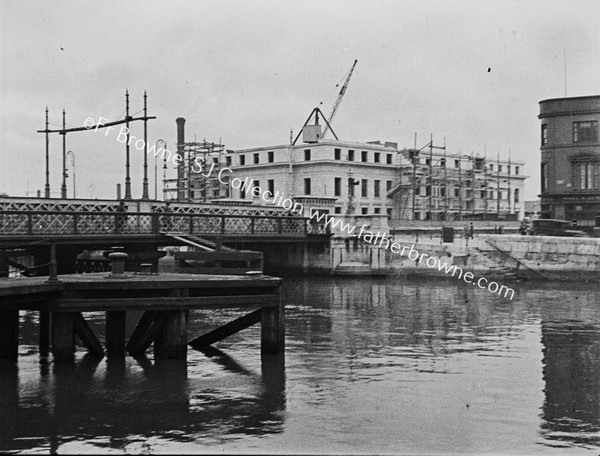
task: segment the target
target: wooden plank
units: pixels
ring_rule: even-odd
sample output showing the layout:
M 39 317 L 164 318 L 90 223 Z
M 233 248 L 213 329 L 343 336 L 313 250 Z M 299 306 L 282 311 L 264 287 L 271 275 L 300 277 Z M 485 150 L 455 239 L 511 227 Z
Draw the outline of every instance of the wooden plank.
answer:
M 201 348 L 212 344 L 240 331 L 261 321 L 262 309 L 259 309 L 251 313 L 243 316 L 193 340 L 188 343 L 194 348 Z
M 12 358 L 16 359 L 18 356 L 18 345 L 19 323 L 19 314 L 18 310 L 2 310 L 0 313 L 0 358 Z
M 151 323 L 146 331 L 142 333 L 140 332 L 139 336 L 134 339 L 132 335 L 127 347 L 128 352 L 132 355 L 139 355 L 145 352 L 146 350 L 162 332 L 162 330 L 168 317 L 167 312 L 155 312 L 155 315 Z
M 53 301 L 52 307 L 64 311 L 72 311 L 111 310 L 138 310 L 142 309 L 149 310 L 183 310 L 197 308 L 228 307 L 257 305 L 262 306 L 279 306 L 279 296 L 272 294 L 261 295 L 217 296 L 187 297 L 176 297 L 172 296 L 166 297 L 142 298 L 123 298 L 105 299 L 91 298 L 57 299 Z
M 107 354 L 112 355 L 125 355 L 125 340 L 126 318 L 126 311 L 106 311 L 105 332 Z
M 81 313 L 76 313 L 73 320 L 74 328 L 75 333 L 90 353 L 99 356 L 104 356 L 104 351 L 100 343 L 95 334 L 88 324 L 84 318 Z

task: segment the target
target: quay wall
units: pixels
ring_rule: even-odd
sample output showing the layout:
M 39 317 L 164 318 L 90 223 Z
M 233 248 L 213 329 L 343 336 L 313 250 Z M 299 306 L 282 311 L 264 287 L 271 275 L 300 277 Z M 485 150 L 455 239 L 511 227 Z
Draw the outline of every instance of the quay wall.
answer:
M 447 276 L 444 272 L 426 265 L 426 257 L 436 257 L 438 263 L 446 263 L 480 275 L 504 275 L 517 273 L 519 276 L 553 280 L 572 280 L 600 278 L 600 238 L 577 238 L 509 235 L 481 235 L 467 241 L 458 239 L 453 243 L 441 243 L 437 240 L 426 239 L 417 243 L 413 238 L 396 238 L 397 243 L 408 246 L 404 256 L 389 249 L 352 239 L 332 239 L 330 245 L 314 249 L 299 245 L 265 251 L 265 266 L 268 271 L 274 272 L 354 275 L 375 274 L 402 275 L 424 275 Z M 406 253 L 412 247 L 421 254 L 426 254 L 423 261 L 409 259 Z

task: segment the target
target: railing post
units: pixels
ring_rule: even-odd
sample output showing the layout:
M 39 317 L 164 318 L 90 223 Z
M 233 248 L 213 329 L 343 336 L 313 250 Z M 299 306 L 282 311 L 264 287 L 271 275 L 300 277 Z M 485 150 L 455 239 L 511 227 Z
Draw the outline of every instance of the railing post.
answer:
M 27 215 L 26 213 L 28 225 L 28 234 L 33 234 L 33 214 L 29 213 Z
M 78 214 L 74 213 L 73 214 L 73 234 L 76 235 L 78 234 Z
M 190 214 L 189 217 L 189 234 L 192 235 L 193 235 L 194 221 L 194 214 Z
M 255 219 L 252 215 L 251 218 L 251 234 L 255 234 Z

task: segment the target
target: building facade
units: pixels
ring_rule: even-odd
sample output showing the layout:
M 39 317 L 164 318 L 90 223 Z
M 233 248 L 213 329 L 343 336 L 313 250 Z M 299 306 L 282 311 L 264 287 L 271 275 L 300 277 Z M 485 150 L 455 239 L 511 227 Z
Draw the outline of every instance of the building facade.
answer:
M 598 126 L 600 119 L 600 96 L 578 97 L 540 100 L 541 140 L 541 210 L 542 217 L 577 221 L 580 226 L 593 225 L 595 217 L 600 215 L 600 144 Z

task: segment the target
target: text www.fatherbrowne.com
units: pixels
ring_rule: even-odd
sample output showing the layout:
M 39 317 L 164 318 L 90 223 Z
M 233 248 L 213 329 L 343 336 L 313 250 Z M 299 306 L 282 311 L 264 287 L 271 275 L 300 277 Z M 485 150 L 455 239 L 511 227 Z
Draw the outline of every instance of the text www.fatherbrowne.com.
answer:
M 514 290 L 484 277 L 476 279 L 472 272 L 464 272 L 462 268 L 442 262 L 439 258 L 418 251 L 413 244 L 409 246 L 401 244 L 379 232 L 375 233 L 367 230 L 368 225 L 362 225 L 360 229 L 341 219 L 321 212 L 315 212 L 309 217 L 322 227 L 337 230 L 343 234 L 356 236 L 363 241 L 389 250 L 394 253 L 420 263 L 424 262 L 427 267 L 446 274 L 500 296 L 507 297 L 512 300 L 514 296 Z M 225 167 L 218 170 L 217 177 L 219 182 L 234 189 L 242 189 L 249 193 L 255 198 L 260 198 L 267 203 L 278 206 L 300 215 L 304 214 L 304 208 L 302 204 L 287 197 L 281 192 L 264 191 L 258 186 L 251 186 L 249 177 L 242 179 L 235 177 L 232 169 Z M 144 141 L 129 134 L 129 130 L 123 125 L 117 135 L 117 141 L 124 143 L 128 142 L 140 151 L 145 150 L 156 157 L 160 156 L 166 161 L 170 161 L 177 166 L 184 160 L 181 156 L 164 148 L 157 149 L 155 145 L 147 149 Z M 208 178 L 215 172 L 216 164 L 212 162 L 210 169 L 205 170 L 205 162 L 203 157 L 197 157 L 191 165 L 191 171 Z M 106 119 L 101 117 L 97 122 L 92 118 L 86 118 L 84 124 L 86 128 L 98 130 Z M 104 136 L 108 135 L 112 127 L 108 127 Z

